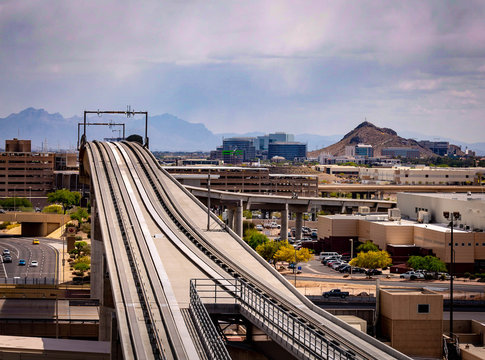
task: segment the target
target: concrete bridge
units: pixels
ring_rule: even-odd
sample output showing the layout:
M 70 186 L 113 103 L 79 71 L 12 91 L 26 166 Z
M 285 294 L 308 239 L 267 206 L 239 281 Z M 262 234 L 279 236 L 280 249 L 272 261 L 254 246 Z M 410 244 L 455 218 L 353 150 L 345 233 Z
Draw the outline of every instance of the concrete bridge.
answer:
M 5 222 L 7 221 L 12 222 L 16 222 L 21 224 L 21 236 L 35 236 L 44 237 L 51 233 L 69 221 L 70 219 L 69 215 L 51 214 L 32 212 L 8 212 L 4 214 L 0 214 L 0 221 Z

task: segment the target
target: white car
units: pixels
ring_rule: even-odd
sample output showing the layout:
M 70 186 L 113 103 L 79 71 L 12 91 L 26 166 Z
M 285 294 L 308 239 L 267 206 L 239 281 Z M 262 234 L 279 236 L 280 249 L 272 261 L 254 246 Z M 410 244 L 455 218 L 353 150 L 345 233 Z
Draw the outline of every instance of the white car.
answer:
M 263 226 L 261 224 L 257 224 L 259 225 L 256 225 L 256 230 L 261 231 L 263 231 Z
M 38 261 L 36 260 L 32 260 L 30 264 L 31 267 L 38 267 Z
M 418 279 L 424 279 L 424 274 L 420 272 L 410 271 L 407 272 L 400 275 L 400 278 L 405 279 L 415 280 Z

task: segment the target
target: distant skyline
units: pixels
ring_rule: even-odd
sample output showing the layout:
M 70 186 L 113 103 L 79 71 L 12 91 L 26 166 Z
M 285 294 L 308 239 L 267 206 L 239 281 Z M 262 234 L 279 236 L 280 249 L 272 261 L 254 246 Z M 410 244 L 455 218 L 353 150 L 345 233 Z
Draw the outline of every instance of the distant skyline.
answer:
M 0 2 L 0 118 L 32 106 L 68 117 L 81 114 L 84 109 L 125 109 L 127 104 L 136 110 L 147 110 L 152 115 L 170 113 L 192 123 L 202 123 L 214 133 L 234 133 L 283 131 L 296 134 L 309 133 L 324 135 L 344 134 L 366 119 L 377 126 L 391 128 L 400 133 L 420 133 L 432 138 L 452 138 L 467 142 L 482 142 L 485 131 L 485 1 L 412 1 L 400 2 L 378 1 L 216 1 L 212 2 L 126 1 L 73 2 L 57 1 L 7 1 Z

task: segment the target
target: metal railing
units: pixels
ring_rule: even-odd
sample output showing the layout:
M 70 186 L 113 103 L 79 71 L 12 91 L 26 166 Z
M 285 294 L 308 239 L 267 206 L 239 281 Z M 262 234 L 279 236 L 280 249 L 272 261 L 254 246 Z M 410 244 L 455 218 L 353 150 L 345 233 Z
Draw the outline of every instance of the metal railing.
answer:
M 190 304 L 189 308 L 197 330 L 207 355 L 211 359 L 231 359 L 222 337 L 218 332 L 209 315 L 209 314 L 200 297 L 197 290 L 197 279 L 192 279 L 190 282 Z
M 57 285 L 58 283 L 56 279 L 57 278 L 43 277 L 12 277 L 8 278 L 0 278 L 0 284 L 8 284 L 29 285 Z
M 232 302 L 239 305 L 241 313 L 256 322 L 271 337 L 300 358 L 311 359 L 364 359 L 341 345 L 339 341 L 328 334 L 314 328 L 280 305 L 256 288 L 238 279 L 191 279 L 191 305 L 193 296 L 197 300 L 198 304 L 207 312 L 203 303 L 220 303 L 227 304 Z

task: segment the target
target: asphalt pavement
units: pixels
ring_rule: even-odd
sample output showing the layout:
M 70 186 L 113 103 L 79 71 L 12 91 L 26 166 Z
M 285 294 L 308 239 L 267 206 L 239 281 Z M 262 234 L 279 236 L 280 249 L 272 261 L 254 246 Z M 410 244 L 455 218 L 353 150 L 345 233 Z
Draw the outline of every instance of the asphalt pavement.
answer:
M 364 274 L 354 274 L 350 277 L 344 278 L 344 274 L 332 269 L 325 265 L 321 264 L 320 260 L 315 259 L 305 263 L 299 263 L 298 266 L 301 266 L 301 273 L 297 275 L 297 279 L 309 281 L 355 284 L 365 285 L 370 284 L 375 284 L 375 279 L 380 278 L 380 285 L 388 286 L 422 288 L 424 287 L 444 291 L 449 290 L 449 281 L 439 281 L 435 280 L 431 281 L 425 280 L 408 280 L 400 279 L 398 274 L 391 274 L 391 279 L 387 279 L 388 272 L 378 276 L 374 276 L 370 279 Z M 485 293 L 485 284 L 476 282 L 464 282 L 459 280 L 455 280 L 453 286 L 455 290 L 467 292 Z M 292 281 L 294 278 L 294 274 L 286 274 L 286 278 Z
M 4 279 L 20 278 L 57 279 L 58 273 L 58 258 L 59 254 L 53 245 L 57 240 L 35 237 L 14 237 L 2 236 L 0 239 L 0 254 L 6 249 L 10 250 L 10 254 L 12 258 L 12 263 L 3 263 L 3 255 L 0 267 L 0 283 Z M 19 259 L 24 259 L 27 265 L 19 265 Z M 31 266 L 31 262 L 35 260 L 39 263 L 37 267 Z M 38 239 L 40 244 L 33 244 L 33 239 Z

